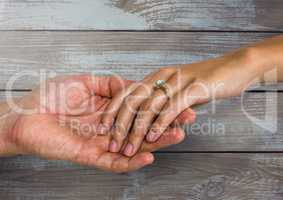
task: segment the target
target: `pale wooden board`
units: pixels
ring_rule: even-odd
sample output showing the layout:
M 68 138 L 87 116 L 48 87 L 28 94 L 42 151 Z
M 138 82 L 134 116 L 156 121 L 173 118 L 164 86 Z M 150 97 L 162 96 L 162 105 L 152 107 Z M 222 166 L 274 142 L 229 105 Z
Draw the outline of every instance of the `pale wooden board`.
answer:
M 260 30 L 283 31 L 282 13 L 283 5 L 282 0 L 217 0 L 213 1 L 207 0 L 198 1 L 190 0 L 131 0 L 127 1 L 123 0 L 56 0 L 31 0 L 27 1 L 17 0 L 0 0 L 0 29 L 5 30 L 37 30 L 41 29 L 68 30 L 166 30 L 250 30 L 248 31 Z
M 195 107 L 197 114 L 197 120 L 195 124 L 189 126 L 185 126 L 184 129 L 186 132 L 186 138 L 182 143 L 166 149 L 160 150 L 168 152 L 197 151 L 203 152 L 212 151 L 231 151 L 235 152 L 250 151 L 283 151 L 283 93 L 268 92 L 266 93 L 243 93 L 242 96 L 214 102 L 200 106 Z M 12 92 L 12 97 L 19 97 L 25 94 L 24 92 Z M 4 92 L 0 92 L 0 99 L 5 101 L 6 97 Z
M 283 198 L 283 178 L 281 174 L 283 165 L 282 153 L 246 154 L 180 153 L 180 151 L 238 151 L 282 151 L 282 93 L 245 93 L 243 107 L 239 97 L 218 101 L 213 112 L 211 103 L 196 108 L 199 116 L 196 124 L 205 125 L 211 122 L 215 125 L 222 123 L 225 128 L 224 136 L 211 131 L 197 129 L 180 145 L 166 149 L 161 153 L 157 153 L 157 163 L 138 172 L 121 175 L 110 174 L 91 168 L 83 167 L 61 161 L 47 161 L 32 157 L 0 158 L 0 199 L 112 199 L 132 200 L 137 199 L 165 199 L 208 200 L 215 199 L 232 200 L 253 199 L 262 200 L 269 199 L 278 200 Z M 0 89 L 5 89 L 9 79 L 18 72 L 37 72 L 41 69 L 63 74 L 98 71 L 103 74 L 116 73 L 135 80 L 141 79 L 150 72 L 166 65 L 193 62 L 217 56 L 246 44 L 274 35 L 270 33 L 188 33 L 163 32 L 161 33 L 93 32 L 16 32 L 2 31 L 0 38 Z M 167 0 L 135 0 L 131 1 L 117 0 L 94 0 L 42 1 L 0 0 L 0 30 L 145 30 L 197 30 L 236 31 L 283 31 L 282 14 L 283 4 L 281 0 L 219 0 L 215 1 Z M 12 89 L 30 89 L 39 83 L 38 77 L 25 77 L 19 79 Z M 282 84 L 278 86 L 262 86 L 259 90 L 282 90 Z M 275 131 L 265 130 L 276 121 L 278 123 Z M 271 117 L 278 116 L 278 120 L 272 118 L 255 123 L 256 119 L 262 119 L 267 116 Z M 15 96 L 23 96 L 26 92 L 14 92 Z M 242 107 L 249 113 L 248 118 L 244 113 Z M 0 99 L 3 99 L 3 92 L 0 92 Z M 251 121 L 251 116 L 257 117 Z
M 0 198 L 5 200 L 24 199 L 63 199 L 74 200 L 81 199 L 86 200 L 91 199 L 112 200 L 139 200 L 146 199 L 171 200 L 175 199 L 182 200 L 265 200 L 281 200 L 283 197 L 282 191 L 283 179 L 282 173 L 283 167 L 283 154 L 214 154 L 210 153 L 204 154 L 166 154 L 156 154 L 157 159 L 154 165 L 145 168 L 137 172 L 117 175 L 100 171 L 92 168 L 82 167 L 64 162 L 60 161 L 46 161 L 31 157 L 24 157 L 1 159 L 0 166 Z
M 7 32 L 1 32 L 0 43 L 0 89 L 5 89 L 10 80 L 18 76 L 20 76 L 14 84 L 12 89 L 30 89 L 39 83 L 39 74 L 46 78 L 50 74 L 54 74 L 85 73 L 85 72 L 105 74 L 116 74 L 121 75 L 129 79 L 139 80 L 151 72 L 165 66 L 172 65 L 190 63 L 218 56 L 253 42 L 276 35 L 268 33 L 203 33 L 151 32 L 47 32 L 33 32 L 9 31 Z M 48 72 L 47 76 L 44 76 L 44 72 Z M 26 76 L 29 71 L 30 75 Z

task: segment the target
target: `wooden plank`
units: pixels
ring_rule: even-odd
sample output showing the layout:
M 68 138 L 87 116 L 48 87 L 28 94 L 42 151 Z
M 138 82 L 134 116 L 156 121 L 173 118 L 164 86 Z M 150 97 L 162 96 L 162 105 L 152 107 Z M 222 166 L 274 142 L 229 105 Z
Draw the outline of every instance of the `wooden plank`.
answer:
M 266 92 L 268 93 L 243 93 L 241 97 L 236 97 L 209 103 L 195 108 L 197 112 L 197 120 L 194 124 L 185 126 L 186 139 L 180 144 L 160 151 L 171 152 L 181 152 L 185 151 L 192 152 L 223 151 L 231 151 L 235 152 L 250 151 L 283 151 L 283 93 Z M 13 92 L 11 96 L 18 97 L 24 94 L 23 92 Z M 0 100 L 5 100 L 5 93 L 0 91 Z
M 19 31 L 13 32 L 1 32 L 0 43 L 0 89 L 5 89 L 10 79 L 19 76 L 13 85 L 13 89 L 29 89 L 40 83 L 39 74 L 49 73 L 44 78 L 51 74 L 62 74 L 87 72 L 113 74 L 117 74 L 122 75 L 129 79 L 139 80 L 149 73 L 161 67 L 170 65 L 190 63 L 218 56 L 235 49 L 274 35 L 269 33 L 217 33 L 151 32 L 47 32 L 36 31 L 30 32 L 23 32 Z M 30 72 L 30 76 L 26 75 Z
M 193 151 L 262 151 L 283 150 L 282 141 L 283 121 L 282 100 L 279 99 L 283 98 L 282 93 L 243 93 L 241 97 L 236 97 L 224 100 L 221 100 L 204 105 L 196 108 L 198 115 L 196 123 L 185 127 L 186 132 L 188 136 L 182 145 L 175 146 L 176 150 L 182 151 L 188 147 Z
M 59 161 L 46 161 L 31 157 L 22 157 L 1 159 L 0 166 L 0 198 L 8 200 L 17 199 L 66 199 L 70 200 L 85 199 L 119 199 L 123 200 L 148 199 L 162 199 L 207 200 L 211 199 L 240 200 L 264 200 L 268 199 L 277 200 L 282 200 L 282 190 L 283 178 L 282 174 L 283 166 L 283 154 L 209 154 L 163 154 L 157 155 L 157 159 L 155 164 L 137 172 L 126 174 L 112 174 L 86 167 L 82 167 Z
M 111 1 L 113 0 L 59 0 L 55 1 L 47 0 L 32 0 L 28 1 L 14 0 L 0 0 L 0 30 L 46 30 L 50 29 L 57 30 L 155 30 L 220 30 L 269 31 L 283 31 L 282 13 L 283 5 L 281 0 L 216 0 L 212 2 L 208 0 L 197 1 L 191 0 L 153 0 L 149 1 L 145 0 L 135 0 L 131 1 L 119 0 Z

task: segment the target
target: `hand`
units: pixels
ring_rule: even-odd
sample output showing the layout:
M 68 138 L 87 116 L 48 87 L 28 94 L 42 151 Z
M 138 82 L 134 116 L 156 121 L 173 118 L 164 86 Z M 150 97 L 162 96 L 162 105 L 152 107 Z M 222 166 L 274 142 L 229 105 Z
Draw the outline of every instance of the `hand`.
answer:
M 119 153 L 114 153 L 108 152 L 108 148 L 111 136 L 109 134 L 97 135 L 102 113 L 111 101 L 112 97 L 133 83 L 132 81 L 123 80 L 116 77 L 97 77 L 89 75 L 79 75 L 75 76 L 58 77 L 47 82 L 27 96 L 20 99 L 18 103 L 23 110 L 21 114 L 17 114 L 17 120 L 12 126 L 13 128 L 8 135 L 6 143 L 13 147 L 14 154 L 33 154 L 50 159 L 54 159 L 67 160 L 100 168 L 106 170 L 116 172 L 125 172 L 135 170 L 152 163 L 154 158 L 150 152 L 182 141 L 184 137 L 184 132 L 178 128 L 169 129 L 166 135 L 159 142 L 152 144 L 144 142 L 139 152 L 134 157 L 129 158 Z M 181 122 L 186 120 L 186 114 L 179 118 Z
M 142 82 L 131 85 L 128 89 L 117 94 L 108 106 L 105 113 L 102 118 L 102 122 L 105 126 L 110 127 L 114 125 L 113 137 L 110 147 L 111 152 L 123 151 L 126 156 L 134 156 L 139 149 L 145 136 L 148 142 L 155 142 L 167 130 L 169 126 L 178 115 L 193 105 L 203 103 L 216 98 L 221 98 L 238 95 L 244 89 L 250 85 L 253 79 L 259 75 L 259 71 L 254 60 L 258 60 L 252 50 L 242 50 L 222 57 L 188 65 L 176 66 L 164 68 L 147 76 Z M 166 80 L 166 90 L 154 89 L 154 85 L 157 80 Z M 112 119 L 116 119 L 115 123 Z

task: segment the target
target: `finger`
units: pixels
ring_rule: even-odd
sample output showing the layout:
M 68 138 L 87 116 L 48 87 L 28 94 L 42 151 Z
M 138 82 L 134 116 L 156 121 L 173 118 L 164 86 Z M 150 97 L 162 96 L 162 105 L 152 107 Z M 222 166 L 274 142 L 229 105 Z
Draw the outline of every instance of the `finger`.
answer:
M 84 74 L 82 75 L 60 76 L 53 79 L 48 80 L 47 84 L 42 84 L 41 88 L 39 88 L 42 92 L 41 98 L 38 100 L 42 107 L 47 109 L 48 113 L 61 114 L 76 115 L 81 112 L 86 106 L 87 100 L 92 96 L 96 95 L 102 97 L 110 97 L 133 83 L 133 81 L 125 80 L 120 77 L 116 76 L 102 76 L 100 77 L 89 74 Z
M 179 73 L 175 73 L 166 83 L 167 90 L 165 95 L 165 92 L 161 90 L 157 90 L 153 93 L 152 97 L 143 104 L 135 120 L 134 126 L 133 126 L 131 134 L 129 136 L 129 140 L 124 152 L 125 155 L 130 156 L 134 155 L 138 150 L 150 126 L 165 104 L 172 96 L 180 90 L 191 81 L 187 76 L 183 76 Z
M 208 100 L 210 95 L 208 91 L 201 86 L 196 83 L 186 88 L 176 95 L 168 102 L 167 102 L 162 111 L 153 124 L 147 136 L 147 141 L 151 142 L 155 142 L 160 136 L 174 120 L 176 117 L 186 109 L 195 104 L 199 102 Z
M 154 156 L 151 153 L 147 152 L 142 152 L 138 154 L 131 158 L 124 156 L 121 154 L 117 153 L 105 152 L 93 163 L 88 163 L 89 165 L 93 165 L 97 167 L 106 171 L 109 171 L 117 173 L 122 173 L 134 171 L 146 166 L 152 164 L 154 160 Z
M 126 88 L 130 85 L 134 83 L 134 81 L 130 80 L 123 79 L 121 76 L 113 76 L 115 75 L 109 76 L 100 76 L 88 74 L 84 74 L 86 75 L 77 75 L 77 78 L 81 80 L 87 85 L 88 89 L 96 95 L 99 96 L 106 97 L 110 98 L 116 95 L 117 93 Z
M 150 107 L 152 107 L 153 98 L 149 99 L 151 100 L 145 102 L 141 107 L 136 117 L 131 133 L 130 133 L 128 138 L 127 143 L 123 152 L 125 156 L 131 156 L 135 154 L 139 148 L 143 140 L 143 139 L 147 132 L 149 124 L 152 122 L 155 116 L 156 115 L 154 111 L 149 111 Z M 167 100 L 167 99 L 166 95 L 164 98 L 159 101 L 162 101 L 165 99 Z M 158 98 L 155 93 L 154 97 L 160 99 Z
M 118 172 L 128 172 L 135 171 L 146 166 L 151 164 L 154 162 L 154 158 L 153 154 L 152 154 L 148 152 L 142 152 L 138 154 L 131 158 L 130 159 L 127 168 L 123 167 L 125 166 L 124 162 L 126 161 L 123 161 L 128 159 L 124 157 L 123 158 L 122 160 L 118 160 L 113 166 L 116 171 L 118 168 Z
M 145 141 L 143 141 L 142 145 L 139 151 L 144 152 L 153 152 L 162 148 L 164 148 L 172 145 L 177 144 L 183 141 L 185 137 L 185 132 L 180 128 L 169 128 L 168 130 L 164 132 L 160 138 L 154 143 L 149 143 Z
M 112 98 L 111 102 L 110 102 L 102 116 L 101 122 L 102 126 L 106 127 L 109 130 L 112 126 L 114 122 L 115 117 L 117 114 L 119 110 L 120 106 L 123 102 L 124 98 L 137 88 L 139 83 L 135 83 L 131 85 L 124 90 L 122 90 Z
M 87 138 L 90 138 L 97 135 L 104 135 L 109 134 L 100 123 L 101 116 L 109 101 L 110 100 L 106 99 L 106 103 L 102 105 L 99 109 L 94 112 L 87 114 L 89 115 L 77 116 L 67 116 L 60 119 L 62 117 L 59 118 L 60 122 L 60 124 L 65 124 L 70 127 L 71 130 L 76 134 L 80 136 L 83 136 Z
M 69 134 L 76 143 L 72 144 L 67 150 L 71 150 L 68 159 L 69 160 L 80 164 L 92 166 L 108 171 L 119 173 L 133 171 L 137 170 L 147 165 L 151 164 L 154 160 L 154 157 L 151 153 L 143 151 L 131 158 L 124 156 L 119 153 L 113 153 L 105 151 L 107 148 L 107 142 L 104 141 L 110 138 L 103 136 L 99 136 L 93 139 L 86 140 L 76 136 Z M 99 138 L 100 137 L 102 141 L 99 147 L 97 145 Z M 58 159 L 66 160 L 66 156 L 60 157 Z M 76 144 L 76 148 L 72 145 Z M 62 148 L 62 143 L 61 146 Z
M 105 156 L 105 158 L 111 158 L 109 159 L 102 159 L 98 161 L 103 152 L 100 152 L 108 148 L 107 142 L 101 142 L 102 147 L 98 148 L 97 142 L 98 138 L 95 138 L 95 140 L 87 140 L 83 138 L 73 134 L 67 127 L 59 126 L 56 119 L 51 119 L 45 116 L 39 115 L 37 119 L 40 121 L 44 121 L 49 125 L 44 128 L 41 126 L 36 126 L 32 128 L 32 133 L 36 133 L 34 135 L 28 132 L 29 136 L 25 138 L 21 138 L 21 145 L 24 145 L 26 150 L 31 153 L 34 153 L 43 157 L 47 158 L 65 160 L 96 166 L 118 172 L 124 172 L 138 169 L 153 162 L 153 158 L 152 154 L 148 153 L 137 154 L 134 158 L 127 158 L 118 154 L 111 153 L 111 156 Z M 103 136 L 102 139 L 108 141 L 109 138 Z M 19 140 L 16 137 L 15 140 Z M 26 130 L 30 130 L 29 128 Z
M 173 121 L 172 125 L 176 126 L 181 125 L 194 123 L 196 119 L 196 114 L 191 108 L 187 108 L 187 109 L 177 116 L 177 118 Z
M 141 151 L 148 151 L 152 152 L 156 150 L 157 149 L 166 147 L 171 145 L 176 144 L 182 141 L 184 137 L 184 133 L 183 130 L 175 127 L 174 130 L 168 130 L 168 134 L 166 134 L 162 135 L 160 139 L 157 142 L 153 143 L 148 143 L 145 141 L 143 141 L 141 149 L 145 148 L 146 149 Z M 195 113 L 192 109 L 188 108 L 179 115 L 176 120 L 175 119 L 172 125 L 174 126 L 178 126 L 189 123 L 194 123 L 196 118 L 196 114 Z M 128 143 L 128 139 L 126 138 L 121 149 L 123 153 L 123 150 L 124 152 L 126 146 Z
M 114 95 L 112 99 L 104 113 L 101 120 L 102 126 L 108 129 L 110 129 L 112 126 L 114 122 L 115 117 L 117 114 L 121 105 L 126 97 L 138 87 L 143 83 L 137 82 L 134 83 L 129 85 L 125 89 L 121 90 Z M 152 74 L 151 74 L 145 78 L 144 81 L 148 81 L 151 78 Z
M 59 76 L 54 79 L 49 80 L 49 81 L 54 82 L 66 83 L 70 82 L 74 82 L 83 83 L 89 90 L 91 94 L 95 93 L 96 95 L 105 97 L 109 97 L 109 98 L 117 94 L 118 92 L 132 84 L 135 81 L 123 79 L 121 76 L 114 75 L 108 76 L 100 76 L 88 73 L 86 74 L 73 75 L 63 76 Z
M 85 104 L 84 111 L 79 115 L 62 115 L 62 118 L 66 121 L 64 122 L 68 122 L 71 120 L 75 119 L 79 119 L 82 123 L 85 122 L 93 123 L 94 121 L 99 124 L 101 116 L 108 104 L 110 103 L 110 99 L 99 96 L 93 96 L 89 98 Z
M 147 151 L 152 152 L 160 148 L 162 148 L 179 143 L 184 139 L 185 135 L 184 131 L 180 128 L 175 126 L 183 125 L 181 124 L 189 121 L 187 120 L 190 119 L 186 117 L 181 121 L 180 119 L 180 122 L 174 122 L 176 123 L 173 127 L 168 129 L 165 134 L 162 135 L 159 139 L 159 140 L 154 143 L 149 143 L 144 140 L 140 149 L 142 151 Z M 128 143 L 128 138 L 126 138 L 121 149 L 121 153 L 125 151 L 125 148 Z M 191 119 L 190 122 L 188 123 L 191 123 Z M 183 111 L 186 112 L 188 111 Z
M 82 116 L 89 115 L 94 113 L 99 114 L 102 112 L 102 108 L 105 107 L 105 104 L 109 105 L 108 104 L 110 100 L 110 99 L 104 97 L 98 96 L 90 96 L 82 102 L 75 108 L 69 109 L 65 109 L 69 112 L 64 115 L 66 116 L 71 116 L 75 117 L 78 116 Z
M 128 132 L 131 126 L 133 120 L 136 114 L 136 112 L 140 106 L 142 102 L 150 96 L 153 90 L 155 81 L 160 79 L 167 80 L 174 72 L 172 69 L 171 71 L 167 70 L 166 71 L 162 70 L 152 76 L 152 77 L 149 81 L 143 82 L 143 84 L 138 87 L 130 94 L 126 97 L 121 106 L 117 115 L 115 124 L 115 128 L 113 134 L 113 139 L 110 146 L 110 151 L 112 152 L 116 152 L 120 151 L 123 141 L 127 135 Z
M 150 92 L 150 87 L 148 87 L 149 84 L 152 85 L 153 76 L 156 74 L 154 73 L 146 77 L 142 82 L 138 82 L 132 85 L 124 91 L 121 92 L 117 95 L 116 95 L 107 108 L 103 117 L 102 118 L 102 122 L 104 126 L 110 127 L 112 126 L 115 118 L 120 110 L 122 110 L 121 108 L 123 103 L 128 102 L 126 103 L 130 104 L 130 102 L 139 101 L 143 101 L 142 98 L 147 98 L 145 97 L 149 95 L 143 94 L 138 95 L 140 96 L 129 97 L 125 102 L 125 98 L 128 96 L 138 88 L 144 92 Z M 135 100 L 133 99 L 136 97 L 137 97 Z M 161 71 L 164 73 L 165 73 L 165 72 Z M 166 71 L 167 74 L 168 72 Z
M 86 82 L 88 86 L 90 91 L 94 91 L 95 95 L 98 96 L 106 97 L 111 98 L 115 96 L 118 96 L 118 97 L 114 98 L 109 104 L 108 102 L 106 109 L 104 109 L 102 114 L 100 118 L 100 125 L 97 130 L 99 134 L 104 134 L 109 131 L 109 129 L 111 122 L 108 118 L 103 120 L 105 113 L 110 113 L 110 110 L 112 110 L 112 104 L 115 104 L 116 101 L 122 98 L 123 97 L 119 97 L 120 93 L 122 96 L 125 92 L 126 90 L 126 94 L 132 90 L 131 88 L 134 88 L 134 81 L 124 79 L 119 76 L 87 76 L 89 77 L 85 77 L 85 82 Z M 110 121 L 107 123 L 105 122 Z M 111 117 L 110 120 L 112 120 Z

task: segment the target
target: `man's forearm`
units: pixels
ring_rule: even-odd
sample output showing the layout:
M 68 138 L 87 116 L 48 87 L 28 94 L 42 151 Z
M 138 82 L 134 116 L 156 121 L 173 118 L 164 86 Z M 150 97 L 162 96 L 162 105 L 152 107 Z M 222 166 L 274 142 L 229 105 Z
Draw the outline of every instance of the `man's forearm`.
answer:
M 0 156 L 8 156 L 15 155 L 19 153 L 19 150 L 16 146 L 12 141 L 12 132 L 14 128 L 14 124 L 15 124 L 18 118 L 18 114 L 17 114 L 14 112 L 12 110 L 9 105 L 5 102 L 1 102 L 3 103 L 0 103 Z

